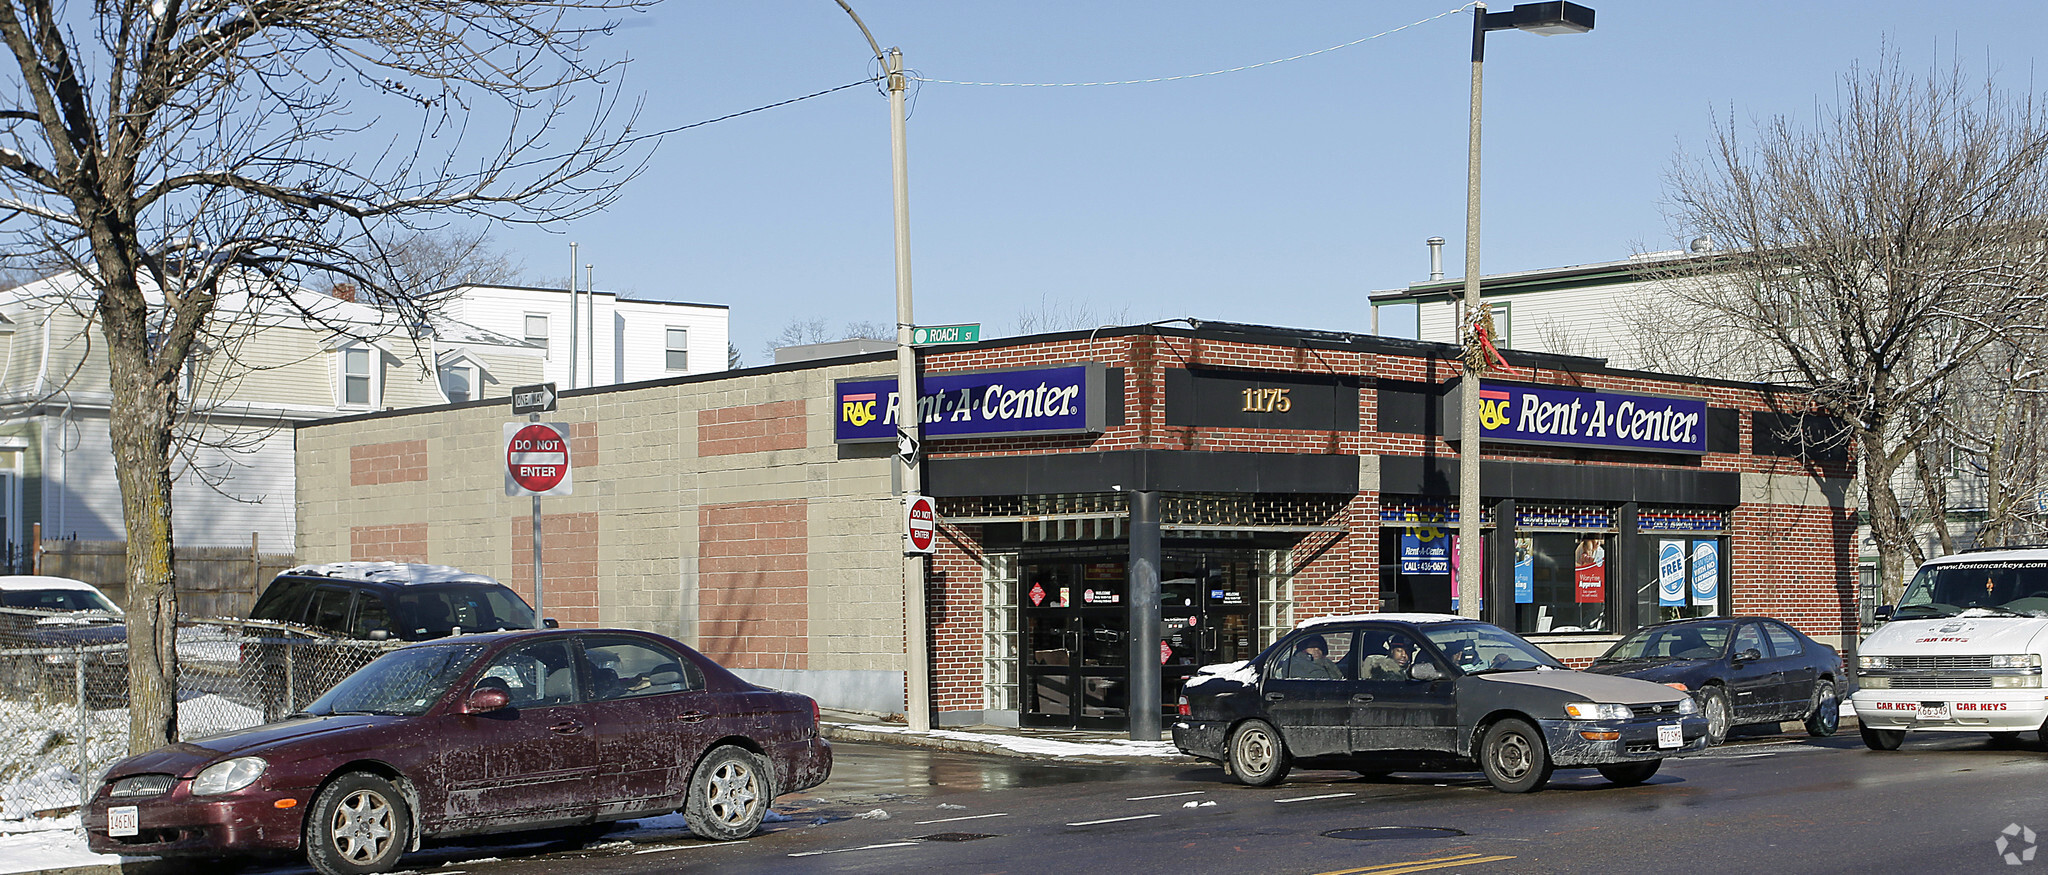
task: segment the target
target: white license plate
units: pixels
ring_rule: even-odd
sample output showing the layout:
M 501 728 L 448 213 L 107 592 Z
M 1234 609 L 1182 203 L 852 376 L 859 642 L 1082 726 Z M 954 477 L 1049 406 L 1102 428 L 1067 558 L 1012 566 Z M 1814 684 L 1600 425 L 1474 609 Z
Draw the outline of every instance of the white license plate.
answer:
M 1660 749 L 1669 749 L 1683 747 L 1682 725 L 1676 724 L 1658 725 L 1657 732 L 1657 744 Z
M 1921 720 L 1950 720 L 1950 711 L 1948 703 L 1944 702 L 1918 702 L 1917 717 Z
M 138 806 L 122 806 L 108 808 L 108 835 L 117 837 L 138 835 L 139 831 L 139 821 Z

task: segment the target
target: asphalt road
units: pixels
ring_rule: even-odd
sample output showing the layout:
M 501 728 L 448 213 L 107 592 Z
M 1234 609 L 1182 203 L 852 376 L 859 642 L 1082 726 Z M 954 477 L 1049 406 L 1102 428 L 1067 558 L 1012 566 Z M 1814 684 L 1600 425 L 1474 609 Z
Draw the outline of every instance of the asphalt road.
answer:
M 1369 782 L 1348 773 L 1298 771 L 1276 788 L 1250 788 L 1226 782 L 1217 768 L 1196 766 L 1057 766 L 977 756 L 843 744 L 833 782 L 777 803 L 789 819 L 742 843 L 702 842 L 679 828 L 491 847 L 429 850 L 407 858 L 405 867 L 424 873 L 527 875 L 669 872 L 770 873 L 899 873 L 922 870 L 981 873 L 1275 873 L 1375 875 L 1416 872 L 1534 873 L 1565 872 L 2007 872 L 2048 871 L 2048 856 L 2021 858 L 2034 845 L 2017 829 L 2006 845 L 2021 865 L 2007 866 L 1994 843 L 2012 825 L 2048 833 L 2048 752 L 2037 744 L 2001 750 L 1981 735 L 1912 735 L 1901 752 L 1868 752 L 1853 734 L 1824 741 L 1787 736 L 1742 739 L 1693 758 L 1672 761 L 1644 787 L 1616 788 L 1591 771 L 1560 771 L 1546 791 L 1513 797 L 1495 792 L 1476 774 L 1404 774 Z

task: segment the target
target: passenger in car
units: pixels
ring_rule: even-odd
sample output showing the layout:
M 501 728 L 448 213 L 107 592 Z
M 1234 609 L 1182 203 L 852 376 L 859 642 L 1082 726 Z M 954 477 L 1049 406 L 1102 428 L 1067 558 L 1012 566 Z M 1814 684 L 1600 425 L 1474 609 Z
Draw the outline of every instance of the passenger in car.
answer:
M 1387 644 L 1388 653 L 1369 655 L 1364 662 L 1371 680 L 1403 680 L 1408 678 L 1408 670 L 1412 663 L 1414 644 L 1403 637 L 1394 637 Z
M 1343 669 L 1327 657 L 1328 646 L 1326 640 L 1320 635 L 1311 635 L 1304 639 L 1288 662 L 1287 678 L 1299 680 L 1345 680 Z

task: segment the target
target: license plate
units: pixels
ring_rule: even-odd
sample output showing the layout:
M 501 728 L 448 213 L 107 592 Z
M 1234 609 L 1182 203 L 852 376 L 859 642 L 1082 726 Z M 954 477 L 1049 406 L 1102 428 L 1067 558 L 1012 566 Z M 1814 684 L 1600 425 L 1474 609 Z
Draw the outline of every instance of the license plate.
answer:
M 115 837 L 134 836 L 139 833 L 139 821 L 138 806 L 123 806 L 108 808 L 108 834 Z
M 1950 720 L 1949 704 L 1945 702 L 1920 702 L 1917 715 L 1919 720 Z
M 1679 748 L 1683 746 L 1682 726 L 1677 724 L 1658 725 L 1657 732 L 1657 746 L 1661 749 L 1668 749 Z

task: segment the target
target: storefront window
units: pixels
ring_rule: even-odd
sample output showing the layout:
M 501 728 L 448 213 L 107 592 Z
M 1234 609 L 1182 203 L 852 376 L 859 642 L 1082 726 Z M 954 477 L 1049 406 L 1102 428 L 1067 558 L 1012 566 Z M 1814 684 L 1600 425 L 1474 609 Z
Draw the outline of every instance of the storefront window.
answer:
M 1722 615 L 1726 612 L 1728 567 L 1726 538 L 1682 533 L 1646 533 L 1640 540 L 1640 579 L 1635 588 L 1637 624 L 1644 625 L 1671 620 Z
M 1514 631 L 1525 634 L 1584 632 L 1602 632 L 1610 630 L 1608 611 L 1611 570 L 1612 536 L 1604 533 L 1539 532 L 1518 536 L 1516 546 Z

